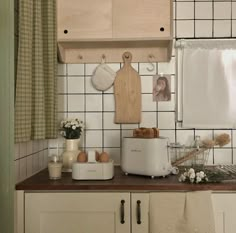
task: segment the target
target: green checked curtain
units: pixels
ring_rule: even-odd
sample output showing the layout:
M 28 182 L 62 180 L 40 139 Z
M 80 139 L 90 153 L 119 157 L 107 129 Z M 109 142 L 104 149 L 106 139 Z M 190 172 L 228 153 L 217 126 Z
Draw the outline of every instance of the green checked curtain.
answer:
M 56 82 L 57 58 L 56 35 L 56 0 L 19 0 L 19 15 L 18 22 L 19 26 L 18 37 L 18 50 L 15 97 L 15 142 L 25 142 L 30 140 L 41 139 L 55 138 L 57 130 L 56 127 Z

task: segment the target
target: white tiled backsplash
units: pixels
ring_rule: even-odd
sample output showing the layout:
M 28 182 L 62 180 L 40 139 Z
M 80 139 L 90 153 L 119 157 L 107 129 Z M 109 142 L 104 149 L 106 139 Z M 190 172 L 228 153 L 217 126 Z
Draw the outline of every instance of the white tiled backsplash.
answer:
M 34 140 L 36 141 L 31 141 L 24 143 L 15 144 L 15 166 L 16 182 L 22 181 L 23 180 L 29 177 L 43 169 L 47 166 L 48 160 L 48 140 Z
M 142 122 L 139 124 L 114 124 L 114 102 L 113 87 L 106 91 L 102 92 L 95 90 L 91 84 L 91 75 L 93 71 L 98 64 L 59 64 L 58 69 L 58 113 L 59 121 L 64 118 L 71 118 L 78 117 L 86 122 L 86 129 L 81 142 L 81 148 L 85 150 L 92 149 L 96 149 L 99 151 L 107 151 L 118 165 L 120 161 L 120 150 L 122 137 L 132 135 L 132 130 L 137 127 L 158 127 L 162 136 L 169 137 L 171 142 L 179 142 L 183 144 L 187 144 L 191 143 L 195 135 L 199 135 L 203 138 L 211 138 L 220 133 L 225 132 L 230 134 L 232 142 L 222 148 L 215 148 L 210 155 L 209 163 L 235 163 L 236 153 L 236 134 L 234 129 L 224 129 L 220 130 L 212 129 L 182 129 L 175 121 L 175 50 L 173 50 L 172 60 L 168 63 L 156 63 L 154 71 L 149 72 L 147 68 L 151 68 L 149 63 L 135 63 L 131 65 L 138 71 L 141 77 L 142 87 Z M 203 0 L 187 1 L 189 0 L 176 0 L 174 3 L 174 35 L 176 39 L 185 38 L 197 39 L 198 38 L 231 38 L 236 37 L 236 0 L 213 1 Z M 17 177 L 19 181 L 41 169 L 39 164 L 46 166 L 47 143 L 34 153 L 24 153 L 15 159 Z M 171 84 L 172 100 L 169 102 L 161 102 L 157 103 L 152 101 L 152 78 L 155 73 L 171 74 Z M 49 140 L 49 155 L 62 153 L 64 140 L 61 138 L 57 140 Z M 115 71 L 119 70 L 123 64 L 117 63 L 107 64 Z M 22 145 L 16 145 L 16 153 L 22 148 L 29 143 Z M 40 145 L 40 142 L 29 142 L 31 143 Z M 44 158 L 43 162 L 39 163 L 41 158 Z

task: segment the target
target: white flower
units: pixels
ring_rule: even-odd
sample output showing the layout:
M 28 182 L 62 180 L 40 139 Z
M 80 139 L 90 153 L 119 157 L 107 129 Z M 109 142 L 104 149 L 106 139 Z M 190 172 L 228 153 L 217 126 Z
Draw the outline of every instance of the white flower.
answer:
M 190 178 L 190 182 L 193 183 L 194 183 L 194 178 Z
M 61 121 L 61 127 L 62 127 L 67 123 L 65 121 Z
M 190 168 L 188 172 L 190 174 L 195 173 L 194 169 L 192 168 Z
M 73 139 L 80 138 L 81 134 L 83 131 L 84 125 L 83 121 L 80 121 L 80 120 L 76 118 L 77 119 L 69 119 L 61 121 L 60 126 L 61 124 L 61 132 L 63 136 L 67 139 Z
M 191 173 L 189 176 L 190 179 L 194 179 L 195 177 L 195 173 Z
M 71 123 L 69 122 L 68 121 L 65 125 L 66 128 L 70 128 L 71 127 Z
M 72 125 L 76 125 L 78 122 L 74 120 L 72 120 L 71 123 Z
M 196 183 L 202 182 L 201 181 L 202 179 L 198 176 L 196 178 Z
M 186 175 L 185 177 L 182 173 L 181 176 L 179 178 L 179 182 L 184 182 L 186 179 Z
M 192 168 L 188 169 L 190 170 L 184 172 L 184 173 L 180 175 L 179 180 L 179 182 L 186 182 L 186 181 L 191 183 L 195 183 L 199 184 L 197 183 L 207 182 L 208 180 L 207 176 L 203 171 L 197 172 Z
M 204 178 L 205 177 L 205 173 L 202 171 L 200 171 L 199 174 L 200 178 Z

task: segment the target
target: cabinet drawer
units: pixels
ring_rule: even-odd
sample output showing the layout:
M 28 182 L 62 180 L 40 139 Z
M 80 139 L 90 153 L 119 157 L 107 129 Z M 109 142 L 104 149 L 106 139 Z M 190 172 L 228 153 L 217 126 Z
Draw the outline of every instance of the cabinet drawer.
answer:
M 130 194 L 126 193 L 25 193 L 25 233 L 50 233 L 54 232 L 61 233 L 68 233 L 66 232 L 75 233 L 102 233 L 106 232 L 113 233 L 128 233 L 130 229 Z

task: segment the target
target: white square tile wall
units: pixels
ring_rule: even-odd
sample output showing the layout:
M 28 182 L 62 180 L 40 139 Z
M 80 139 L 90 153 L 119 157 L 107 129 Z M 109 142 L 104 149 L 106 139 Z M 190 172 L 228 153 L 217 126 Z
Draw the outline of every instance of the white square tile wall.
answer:
M 176 37 L 179 38 L 193 38 L 194 36 L 194 20 L 177 20 L 176 29 Z
M 67 72 L 69 76 L 76 75 L 84 75 L 84 65 L 82 64 L 68 64 L 67 67 Z
M 213 21 L 211 20 L 195 20 L 195 36 L 200 38 L 208 38 L 212 37 L 213 31 Z
M 214 37 L 230 37 L 231 33 L 231 21 L 229 20 L 215 20 L 214 23 Z
M 231 164 L 232 162 L 232 149 L 226 148 L 228 149 L 214 149 L 214 164 Z
M 234 2 L 232 2 L 232 19 L 236 19 L 236 1 Z
M 84 93 L 84 77 L 78 76 L 69 76 L 68 79 L 68 93 Z
M 47 167 L 48 161 L 48 144 L 47 140 L 37 140 L 33 141 L 30 141 L 25 143 L 21 143 L 15 144 L 15 161 L 14 159 L 15 167 L 15 182 L 17 183 L 29 177 L 43 169 Z
M 188 1 L 190 2 L 178 2 L 176 6 L 176 19 L 194 19 L 194 2 Z
M 116 165 L 120 163 L 120 158 L 122 138 L 126 136 L 132 136 L 132 130 L 137 127 L 159 127 L 161 135 L 169 138 L 171 142 L 180 142 L 181 144 L 190 145 L 193 141 L 195 136 L 199 135 L 202 139 L 213 138 L 219 133 L 225 132 L 230 134 L 232 138 L 232 142 L 223 148 L 216 148 L 210 152 L 208 164 L 217 163 L 233 163 L 236 159 L 236 134 L 234 129 L 222 129 L 221 131 L 214 129 L 183 129 L 180 124 L 175 123 L 175 68 L 176 64 L 175 53 L 174 49 L 171 61 L 167 63 L 132 63 L 132 65 L 139 73 L 141 77 L 142 91 L 142 122 L 139 124 L 114 124 L 114 118 L 115 104 L 114 102 L 113 87 L 104 92 L 97 91 L 91 84 L 91 76 L 98 64 L 59 64 L 58 69 L 58 116 L 60 120 L 64 117 L 68 117 L 73 118 L 78 117 L 84 120 L 87 126 L 82 141 L 81 146 L 83 150 L 94 149 L 101 151 L 107 151 L 115 161 Z M 222 38 L 231 38 L 236 37 L 236 1 L 212 0 L 176 0 L 173 7 L 174 15 L 173 25 L 174 27 L 174 39 L 188 38 L 193 39 L 205 38 L 209 39 Z M 172 74 L 171 89 L 171 102 L 152 102 L 152 77 L 156 74 Z M 21 154 L 28 150 L 23 147 L 16 147 L 16 163 Z M 50 154 L 57 152 L 57 144 L 51 140 L 49 143 L 50 150 Z M 107 63 L 115 71 L 119 70 L 123 63 Z M 20 170 L 17 165 L 17 170 L 19 174 L 26 175 Z M 59 153 L 63 152 L 63 146 L 60 142 L 60 148 Z
M 103 131 L 101 130 L 87 130 L 85 135 L 86 137 L 86 147 L 91 148 L 102 148 L 104 138 L 103 137 Z
M 88 112 L 86 114 L 86 129 L 98 129 L 102 130 L 103 127 L 102 122 L 102 113 L 98 113 Z
M 232 37 L 236 37 L 236 20 L 233 20 L 232 23 Z
M 231 14 L 231 2 L 221 1 L 217 2 L 214 2 L 214 19 L 231 19 L 232 15 Z
M 67 89 L 67 80 L 66 76 L 58 76 L 57 83 L 57 88 L 58 94 L 61 93 L 66 93 Z
M 140 123 L 140 127 L 148 127 L 152 128 L 153 126 L 157 125 L 157 113 L 155 112 L 143 112 L 142 115 L 142 122 Z
M 212 10 L 213 12 L 212 2 L 208 2 L 210 1 L 206 2 L 196 2 L 195 5 L 195 19 L 202 19 L 200 20 L 208 19 L 212 19 Z

